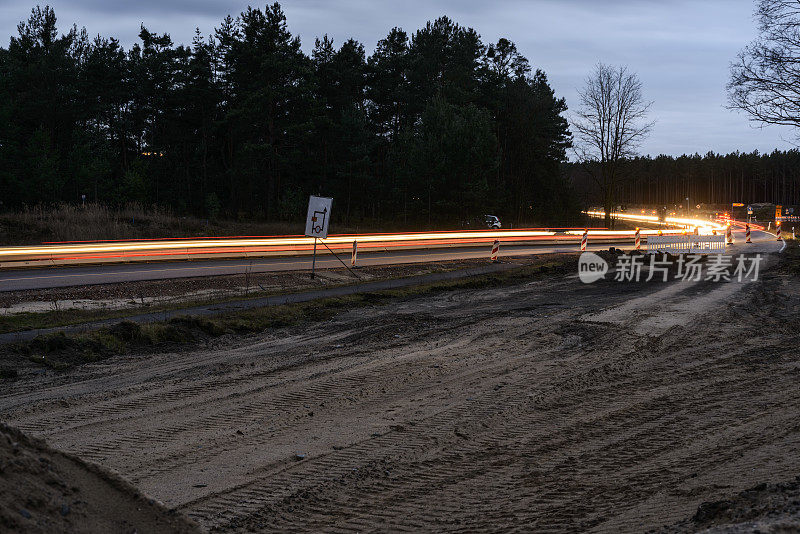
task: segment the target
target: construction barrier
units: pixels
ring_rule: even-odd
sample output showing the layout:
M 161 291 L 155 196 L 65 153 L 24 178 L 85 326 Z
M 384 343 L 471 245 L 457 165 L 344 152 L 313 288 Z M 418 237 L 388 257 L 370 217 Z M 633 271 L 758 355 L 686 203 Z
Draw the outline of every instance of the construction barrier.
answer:
M 585 252 L 587 247 L 588 239 L 588 229 L 586 229 L 582 235 L 581 244 L 580 248 L 581 252 Z
M 727 244 L 731 245 L 734 243 L 732 231 L 732 226 L 728 225 L 726 233 L 727 240 Z
M 647 249 L 648 253 L 655 253 L 659 252 L 676 254 L 705 253 L 723 253 L 725 250 L 725 236 L 717 235 L 666 235 L 664 236 L 649 236 L 647 239 Z
M 351 267 L 355 268 L 356 267 L 358 251 L 357 240 L 354 240 L 353 243 L 352 253 L 351 260 Z
M 781 226 L 780 222 L 777 222 L 776 225 L 776 236 L 777 240 L 782 240 L 781 230 Z
M 640 229 L 636 227 L 635 236 L 635 250 L 639 251 L 641 248 L 641 242 Z
M 500 245 L 499 239 L 495 239 L 494 243 L 493 244 L 491 255 L 491 261 L 494 262 L 498 262 L 499 247 Z
M 746 224 L 746 228 L 745 232 L 746 238 L 746 243 L 748 243 L 752 244 L 751 237 L 751 232 L 749 224 Z

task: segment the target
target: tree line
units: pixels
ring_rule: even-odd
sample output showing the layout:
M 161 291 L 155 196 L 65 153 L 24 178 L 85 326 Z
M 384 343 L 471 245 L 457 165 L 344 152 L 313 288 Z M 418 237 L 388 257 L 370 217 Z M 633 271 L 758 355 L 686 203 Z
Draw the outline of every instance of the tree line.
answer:
M 672 206 L 685 204 L 685 199 L 689 198 L 690 204 L 729 205 L 736 202 L 751 203 L 767 202 L 788 205 L 800 205 L 800 151 L 794 149 L 786 151 L 775 151 L 769 154 L 735 152 L 725 155 L 710 152 L 703 156 L 696 154 L 676 157 L 663 155 L 657 157 L 639 156 L 626 159 L 622 168 L 615 199 L 615 204 L 656 205 Z M 565 171 L 569 176 L 584 205 L 597 205 L 603 197 L 585 164 L 570 163 L 565 165 Z
M 170 207 L 178 213 L 202 216 L 294 220 L 303 216 L 309 193 L 335 197 L 336 218 L 346 224 L 367 220 L 407 225 L 443 225 L 492 212 L 518 224 L 570 219 L 581 207 L 562 170 L 571 141 L 564 99 L 555 95 L 543 71 L 534 69 L 508 38 L 485 45 L 477 32 L 443 16 L 411 34 L 394 27 L 369 56 L 363 44 L 352 38 L 338 45 L 326 36 L 316 39 L 311 55 L 304 54 L 299 37 L 290 34 L 282 7 L 277 3 L 225 18 L 209 37 L 197 31 L 191 45 L 175 45 L 168 34 L 153 33 L 142 25 L 138 42 L 126 50 L 115 37 L 93 37 L 75 27 L 59 35 L 55 12 L 49 7 L 35 7 L 7 48 L 0 48 L 0 196 L 5 208 L 45 203 L 93 201 L 114 205 L 133 201 Z

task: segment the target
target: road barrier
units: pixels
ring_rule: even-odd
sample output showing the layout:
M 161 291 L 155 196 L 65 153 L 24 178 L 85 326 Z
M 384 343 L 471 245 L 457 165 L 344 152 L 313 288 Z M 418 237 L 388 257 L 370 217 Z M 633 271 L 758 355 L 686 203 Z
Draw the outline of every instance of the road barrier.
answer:
M 776 240 L 780 240 L 779 241 L 782 239 L 781 230 L 781 226 L 780 222 L 776 222 Z
M 746 243 L 748 243 L 752 244 L 751 237 L 751 232 L 749 224 L 746 224 Z
M 354 240 L 353 243 L 352 253 L 351 260 L 351 267 L 355 268 L 356 266 L 357 261 L 358 249 L 357 240 Z
M 588 229 L 586 229 L 582 235 L 580 248 L 581 252 L 585 252 L 587 247 L 588 239 Z
M 635 233 L 635 250 L 639 251 L 641 248 L 641 241 L 640 230 L 637 226 Z
M 726 233 L 727 244 L 731 245 L 734 243 L 732 231 L 732 226 L 728 225 Z
M 500 245 L 499 239 L 495 239 L 494 243 L 493 244 L 491 255 L 491 261 L 494 262 L 498 262 L 499 247 Z
M 659 252 L 676 254 L 697 253 L 723 253 L 725 250 L 725 236 L 705 235 L 666 235 L 664 236 L 649 236 L 647 239 L 647 249 L 648 253 L 655 253 Z

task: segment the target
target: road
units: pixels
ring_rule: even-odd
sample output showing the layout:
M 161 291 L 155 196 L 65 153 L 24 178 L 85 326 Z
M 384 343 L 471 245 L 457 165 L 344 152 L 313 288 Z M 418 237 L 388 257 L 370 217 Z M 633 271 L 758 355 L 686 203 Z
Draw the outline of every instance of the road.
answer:
M 332 319 L 243 337 L 220 338 L 194 350 L 143 353 L 100 361 L 69 372 L 29 375 L 9 383 L 0 394 L 0 418 L 67 451 L 116 470 L 148 494 L 190 515 L 207 529 L 218 532 L 293 531 L 434 531 L 641 532 L 691 517 L 701 502 L 722 499 L 760 483 L 791 479 L 800 472 L 798 359 L 790 347 L 800 345 L 796 324 L 800 295 L 797 279 L 773 269 L 754 282 L 709 282 L 627 283 L 608 280 L 586 286 L 571 273 L 500 288 L 459 290 L 344 311 Z M 731 250 L 775 251 L 779 244 L 767 241 L 748 247 L 740 243 Z
M 275 257 L 247 260 L 242 259 L 179 261 L 151 263 L 110 264 L 75 267 L 62 267 L 10 270 L 0 273 L 0 291 L 12 291 L 164 279 L 241 274 L 249 269 L 252 273 L 311 269 L 312 259 L 307 256 L 292 257 Z M 481 258 L 488 258 L 491 249 L 487 247 L 471 247 L 358 253 L 359 265 L 382 265 Z M 544 254 L 577 251 L 577 244 L 555 245 L 501 246 L 501 256 Z M 317 268 L 331 268 L 342 267 L 341 262 L 329 255 L 322 255 L 317 258 Z M 757 242 L 775 241 L 774 235 L 765 232 L 753 231 L 753 240 Z M 610 244 L 592 244 L 590 240 L 589 250 L 601 250 L 609 248 Z M 744 233 L 738 231 L 733 233 L 739 243 L 744 240 Z M 632 242 L 625 241 L 615 246 L 632 249 Z M 340 256 L 349 264 L 350 257 L 346 254 Z

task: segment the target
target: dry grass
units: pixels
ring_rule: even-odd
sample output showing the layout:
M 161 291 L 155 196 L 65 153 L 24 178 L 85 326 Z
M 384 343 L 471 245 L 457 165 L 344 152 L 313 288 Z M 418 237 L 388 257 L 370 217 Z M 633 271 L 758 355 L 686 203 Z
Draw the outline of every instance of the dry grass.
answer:
M 167 209 L 159 207 L 146 207 L 135 204 L 130 204 L 120 209 L 112 209 L 100 204 L 88 204 L 84 207 L 67 204 L 62 204 L 55 207 L 38 206 L 26 208 L 20 211 L 0 214 L 0 244 L 31 244 L 52 241 L 74 241 L 211 236 L 242 235 L 282 235 L 303 233 L 302 224 L 266 223 L 254 221 L 220 221 L 178 216 Z

